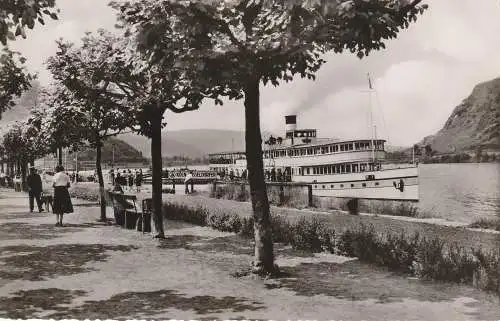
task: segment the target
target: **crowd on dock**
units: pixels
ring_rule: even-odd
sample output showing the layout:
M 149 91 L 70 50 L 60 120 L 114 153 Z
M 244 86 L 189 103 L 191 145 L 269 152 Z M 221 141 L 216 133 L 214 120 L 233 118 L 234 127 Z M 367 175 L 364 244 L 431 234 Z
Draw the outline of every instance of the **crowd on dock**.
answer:
M 117 189 L 133 191 L 135 187 L 135 192 L 140 192 L 141 187 L 143 183 L 144 176 L 142 170 L 143 169 L 126 169 L 120 170 L 118 167 L 116 170 L 114 169 L 109 170 L 108 175 L 109 183 L 117 188 Z

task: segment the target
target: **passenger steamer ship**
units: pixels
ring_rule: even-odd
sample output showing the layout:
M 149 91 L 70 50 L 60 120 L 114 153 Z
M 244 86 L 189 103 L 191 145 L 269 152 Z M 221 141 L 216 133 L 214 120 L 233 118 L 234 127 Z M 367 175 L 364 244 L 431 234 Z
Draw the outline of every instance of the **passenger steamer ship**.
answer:
M 296 120 L 296 115 L 285 116 L 286 128 L 286 134 L 284 139 L 278 139 L 276 144 L 263 147 L 263 156 L 265 172 L 273 171 L 285 181 L 310 184 L 314 195 L 348 198 L 355 198 L 402 201 L 419 201 L 418 166 L 413 163 L 403 167 L 391 168 L 384 163 L 385 157 L 385 140 L 372 138 L 353 140 L 322 139 L 317 137 L 317 129 L 297 129 Z M 245 174 L 247 166 L 245 152 L 227 152 L 223 153 L 213 153 L 209 155 L 211 170 L 228 175 L 232 172 L 237 178 Z

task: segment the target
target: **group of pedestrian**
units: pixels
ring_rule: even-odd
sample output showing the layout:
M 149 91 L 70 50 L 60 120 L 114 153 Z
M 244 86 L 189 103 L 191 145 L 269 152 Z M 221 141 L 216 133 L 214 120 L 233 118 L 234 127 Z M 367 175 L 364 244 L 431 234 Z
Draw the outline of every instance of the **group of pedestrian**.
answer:
M 70 182 L 70 178 L 64 171 L 64 166 L 58 165 L 55 169 L 55 174 L 52 181 L 53 193 L 53 198 L 52 208 L 53 212 L 56 216 L 56 226 L 63 226 L 63 215 L 66 213 L 73 213 L 73 207 L 69 192 Z M 30 211 L 33 212 L 34 208 L 34 201 L 36 200 L 39 212 L 43 212 L 42 201 L 41 197 L 43 192 L 43 188 L 42 179 L 34 167 L 30 167 L 30 171 L 26 181 L 28 190 Z
M 143 174 L 142 169 L 135 169 L 133 173 L 131 169 L 125 170 L 125 169 L 120 172 L 120 169 L 116 169 L 116 173 L 114 169 L 111 169 L 109 173 L 110 183 L 114 186 L 116 190 L 126 190 L 133 191 L 135 185 L 135 191 L 140 192 L 143 180 Z

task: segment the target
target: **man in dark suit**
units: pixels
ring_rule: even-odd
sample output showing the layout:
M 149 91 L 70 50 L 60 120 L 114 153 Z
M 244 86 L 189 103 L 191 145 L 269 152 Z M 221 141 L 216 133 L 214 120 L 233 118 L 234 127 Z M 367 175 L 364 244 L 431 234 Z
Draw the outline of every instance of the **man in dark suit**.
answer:
M 30 212 L 33 212 L 34 206 L 34 198 L 36 198 L 37 206 L 38 206 L 39 212 L 43 212 L 42 204 L 40 196 L 41 196 L 42 188 L 42 182 L 41 178 L 39 174 L 37 174 L 36 170 L 34 167 L 30 167 L 30 173 L 27 178 L 27 182 L 29 197 Z

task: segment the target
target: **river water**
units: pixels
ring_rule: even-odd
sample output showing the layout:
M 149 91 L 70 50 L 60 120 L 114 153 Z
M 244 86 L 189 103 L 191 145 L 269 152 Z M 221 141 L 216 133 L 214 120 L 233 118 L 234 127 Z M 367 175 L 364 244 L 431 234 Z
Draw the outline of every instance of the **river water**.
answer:
M 434 217 L 440 217 L 452 220 L 466 222 L 472 222 L 480 218 L 491 218 L 500 216 L 500 163 L 464 163 L 462 164 L 419 164 L 420 198 L 418 205 L 421 211 L 427 212 Z

